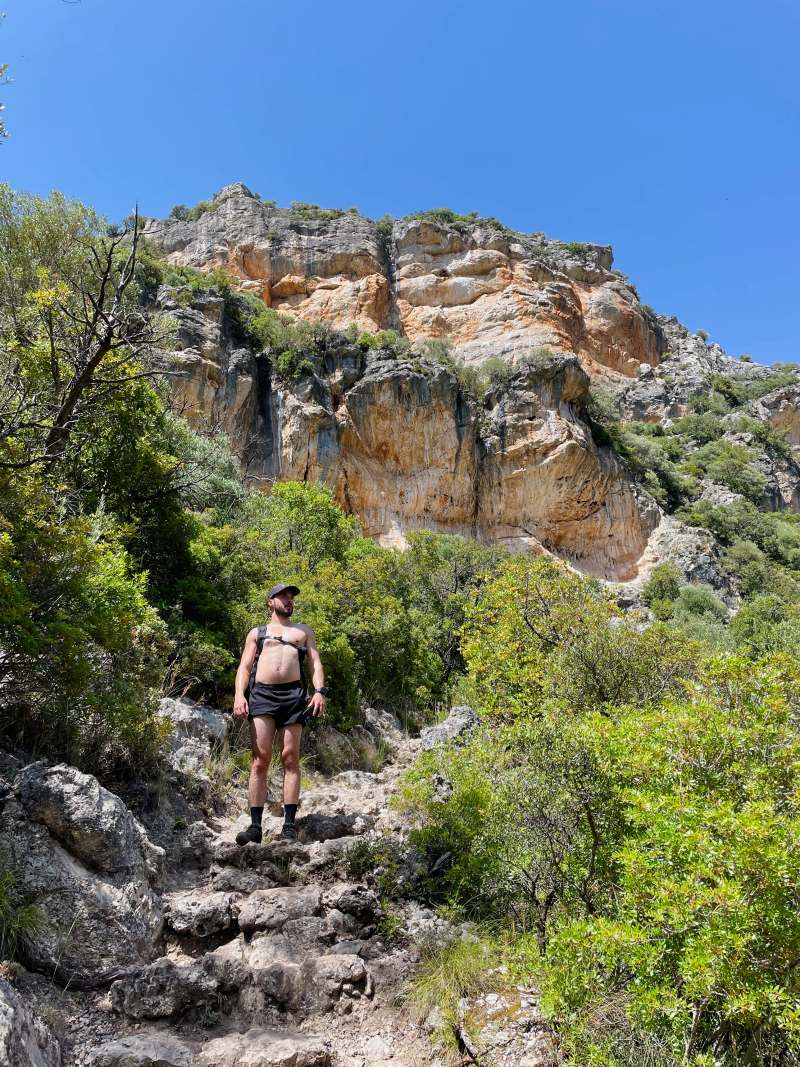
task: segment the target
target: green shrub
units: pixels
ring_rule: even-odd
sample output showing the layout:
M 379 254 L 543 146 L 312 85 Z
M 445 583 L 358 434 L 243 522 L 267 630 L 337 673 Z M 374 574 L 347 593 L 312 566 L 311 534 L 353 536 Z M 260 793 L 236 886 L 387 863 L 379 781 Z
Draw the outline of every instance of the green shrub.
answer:
M 694 452 L 682 466 L 689 473 L 699 476 L 704 474 L 716 482 L 723 485 L 757 503 L 763 499 L 769 483 L 767 478 L 757 466 L 758 454 L 754 449 L 735 443 L 723 440 L 709 442 Z
M 403 337 L 394 330 L 383 330 L 374 335 L 366 332 L 361 333 L 357 339 L 357 343 L 364 351 L 375 350 L 381 350 L 395 357 L 406 356 L 410 351 L 410 343 L 407 338 Z
M 611 999 L 620 1003 L 622 1028 L 649 1034 L 665 1052 L 667 1061 L 704 1065 L 716 1062 L 790 1063 L 800 1046 L 796 1012 L 797 980 L 787 961 L 794 959 L 800 942 L 800 924 L 794 898 L 800 872 L 794 840 L 800 829 L 796 801 L 797 734 L 793 724 L 800 696 L 796 671 L 789 661 L 754 666 L 745 659 L 728 658 L 711 665 L 701 682 L 683 698 L 668 700 L 648 712 L 628 711 L 608 734 L 608 752 L 625 804 L 626 836 L 620 855 L 618 894 L 611 912 L 566 921 L 550 941 L 546 956 L 545 1007 L 559 1022 L 569 1048 L 586 1062 L 621 1063 L 616 1036 L 593 1032 L 592 1021 Z
M 649 606 L 656 600 L 667 601 L 674 601 L 678 595 L 683 578 L 683 572 L 672 562 L 662 562 L 654 567 L 649 577 L 642 587 L 641 596 L 642 602 Z
M 276 376 L 280 381 L 289 382 L 306 377 L 314 373 L 314 365 L 311 359 L 296 350 L 286 350 L 276 355 L 273 361 L 273 368 Z
M 35 903 L 25 901 L 19 891 L 14 873 L 8 864 L 7 858 L 0 854 L 0 961 L 11 961 L 15 960 L 27 937 L 35 933 L 44 922 L 44 915 L 41 910 Z
M 323 208 L 315 204 L 298 201 L 292 201 L 290 207 L 292 214 L 298 218 L 307 221 L 332 221 L 341 217 L 348 213 L 341 209 L 329 208 Z
M 675 620 L 680 620 L 690 616 L 707 616 L 713 620 L 724 621 L 728 619 L 728 611 L 725 605 L 710 586 L 698 583 L 683 585 L 674 600 L 672 616 Z

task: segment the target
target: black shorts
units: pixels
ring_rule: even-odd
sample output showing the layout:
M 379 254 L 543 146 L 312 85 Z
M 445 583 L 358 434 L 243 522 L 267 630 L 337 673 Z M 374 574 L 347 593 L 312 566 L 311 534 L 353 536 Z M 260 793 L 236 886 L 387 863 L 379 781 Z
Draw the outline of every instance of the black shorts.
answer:
M 249 694 L 249 719 L 263 715 L 269 715 L 273 717 L 278 728 L 294 724 L 304 725 L 314 715 L 309 708 L 309 698 L 303 681 L 268 684 L 256 682 Z

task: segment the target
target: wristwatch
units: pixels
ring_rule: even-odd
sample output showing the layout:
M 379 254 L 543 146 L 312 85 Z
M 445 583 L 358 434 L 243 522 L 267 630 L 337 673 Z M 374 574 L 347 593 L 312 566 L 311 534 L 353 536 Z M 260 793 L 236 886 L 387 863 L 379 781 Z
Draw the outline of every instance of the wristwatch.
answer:
M 327 698 L 330 694 L 330 690 L 328 686 L 323 686 L 315 690 L 315 692 L 321 694 L 322 696 Z

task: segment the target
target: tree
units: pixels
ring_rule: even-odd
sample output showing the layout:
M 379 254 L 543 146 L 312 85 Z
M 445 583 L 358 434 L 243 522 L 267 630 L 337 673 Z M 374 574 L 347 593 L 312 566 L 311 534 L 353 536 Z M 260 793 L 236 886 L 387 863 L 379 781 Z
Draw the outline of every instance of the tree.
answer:
M 47 200 L 15 194 L 6 186 L 0 188 L 0 254 L 6 266 L 0 286 L 0 327 L 3 334 L 0 352 L 0 469 L 48 468 L 63 460 L 73 437 L 79 449 L 94 437 L 93 420 L 119 389 L 127 387 L 132 380 L 156 375 L 152 357 L 160 338 L 151 316 L 141 308 L 134 282 L 139 238 L 138 217 L 131 228 L 101 236 L 99 219 L 80 205 L 70 205 L 55 193 Z

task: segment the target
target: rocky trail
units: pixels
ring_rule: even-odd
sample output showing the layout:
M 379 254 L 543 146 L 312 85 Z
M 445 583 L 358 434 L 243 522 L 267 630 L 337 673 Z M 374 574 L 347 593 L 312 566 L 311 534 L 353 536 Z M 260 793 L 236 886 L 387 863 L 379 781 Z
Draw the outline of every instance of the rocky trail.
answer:
M 350 850 L 359 842 L 403 838 L 403 818 L 388 805 L 399 779 L 420 751 L 471 726 L 470 709 L 454 709 L 447 721 L 410 739 L 387 712 L 368 711 L 367 728 L 389 757 L 379 773 L 351 770 L 313 780 L 303 792 L 297 842 L 278 841 L 280 805 L 265 813 L 264 843 L 238 848 L 233 839 L 248 817 L 233 810 L 214 810 L 207 802 L 207 757 L 229 726 L 214 710 L 180 701 L 163 701 L 163 714 L 172 721 L 171 774 L 151 810 L 139 821 L 121 799 L 72 767 L 2 760 L 0 849 L 11 856 L 25 891 L 40 901 L 48 919 L 26 947 L 26 968 L 6 964 L 0 974 L 0 1062 L 20 1067 L 371 1067 L 444 1063 L 429 1036 L 439 1019 L 419 1026 L 404 1006 L 407 987 L 427 942 L 448 936 L 447 925 L 429 909 L 410 900 L 387 909 L 376 893 L 374 875 L 362 880 L 348 877 Z M 519 1019 L 524 997 L 514 1001 L 515 1026 L 496 1042 L 506 1053 L 486 1063 L 519 1060 L 519 1039 L 529 1044 L 528 1065 L 541 1063 L 539 1026 Z M 508 1015 L 506 1000 L 484 1004 L 486 1018 Z

